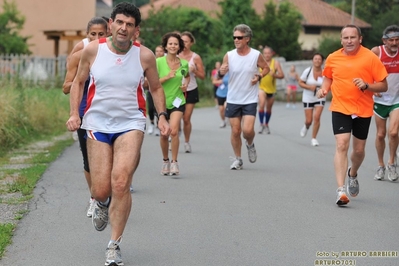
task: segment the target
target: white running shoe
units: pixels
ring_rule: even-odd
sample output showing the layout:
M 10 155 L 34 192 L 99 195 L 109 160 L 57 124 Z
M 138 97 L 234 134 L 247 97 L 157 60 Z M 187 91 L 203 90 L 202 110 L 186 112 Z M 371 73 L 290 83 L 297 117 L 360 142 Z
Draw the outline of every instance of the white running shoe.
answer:
M 246 143 L 246 148 L 247 146 L 249 160 L 251 163 L 255 163 L 257 159 L 257 155 L 254 143 L 251 143 L 253 144 L 249 146 L 247 142 Z
M 287 110 L 289 107 L 290 109 L 290 104 L 288 102 L 286 105 Z
M 346 194 L 346 190 L 344 185 L 343 187 L 339 187 L 336 192 L 337 192 L 337 195 L 336 204 L 340 206 L 345 205 L 350 201 L 347 195 Z
M 305 137 L 307 133 L 308 129 L 307 130 L 306 125 L 305 125 L 301 128 L 300 133 L 300 135 L 301 137 Z
M 158 127 L 155 127 L 154 132 L 155 132 L 155 136 L 160 136 L 160 131 Z
M 384 180 L 385 174 L 385 167 L 383 166 L 379 166 L 376 173 L 374 177 L 375 180 L 379 180 L 380 181 Z
M 179 167 L 178 162 L 171 162 L 170 167 L 170 175 L 179 175 Z
M 148 127 L 147 133 L 150 135 L 154 132 L 154 124 L 150 124 Z
M 230 167 L 231 170 L 239 170 L 243 168 L 243 163 L 242 159 L 240 159 L 234 158 L 234 160 L 231 166 Z
M 192 152 L 190 143 L 186 142 L 184 143 L 185 153 L 191 153 Z
M 388 177 L 389 180 L 393 182 L 397 181 L 399 177 L 399 176 L 396 170 L 396 165 L 394 164 L 392 165 L 387 165 Z
M 94 198 L 90 198 L 89 203 L 88 209 L 87 212 L 87 217 L 90 218 L 92 217 L 96 202 Z
M 311 145 L 315 147 L 315 146 L 319 146 L 319 144 L 317 140 L 318 139 L 312 138 L 311 143 Z
M 170 173 L 170 162 L 168 159 L 167 161 L 163 161 L 161 172 L 162 175 L 169 175 Z
M 220 125 L 219 127 L 221 128 L 225 128 L 226 127 L 226 123 L 224 120 Z

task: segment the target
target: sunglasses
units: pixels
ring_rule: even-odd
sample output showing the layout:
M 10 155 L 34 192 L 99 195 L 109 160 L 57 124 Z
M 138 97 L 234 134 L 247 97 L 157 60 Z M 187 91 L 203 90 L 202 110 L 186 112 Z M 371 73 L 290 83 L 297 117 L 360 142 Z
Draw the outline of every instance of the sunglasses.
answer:
M 233 36 L 233 40 L 237 39 L 240 40 L 241 40 L 245 37 L 247 36 Z

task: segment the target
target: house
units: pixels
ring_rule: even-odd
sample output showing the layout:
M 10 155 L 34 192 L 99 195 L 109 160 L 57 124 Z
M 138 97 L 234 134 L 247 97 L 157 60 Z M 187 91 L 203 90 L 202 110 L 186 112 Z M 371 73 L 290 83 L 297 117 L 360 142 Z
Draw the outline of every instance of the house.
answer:
M 341 28 L 345 25 L 351 23 L 351 15 L 320 0 L 287 0 L 294 5 L 303 16 L 302 25 L 302 30 L 297 41 L 302 45 L 302 50 L 306 51 L 310 51 L 318 48 L 320 39 L 324 36 L 335 37 L 339 37 Z M 154 0 L 152 4 L 148 4 L 140 7 L 143 19 L 148 18 L 149 11 L 152 10 L 157 11 L 164 7 L 178 8 L 180 6 L 195 8 L 202 10 L 213 17 L 217 17 L 217 14 L 221 12 L 221 8 L 217 3 L 223 0 L 203 0 L 199 1 L 185 0 Z M 253 0 L 252 6 L 259 15 L 263 14 L 266 4 L 271 0 Z M 371 28 L 371 25 L 364 21 L 356 18 L 353 22 L 362 29 L 366 29 Z M 281 0 L 273 0 L 277 5 L 283 1 Z
M 108 0 L 70 0 L 66 1 L 62 0 L 42 0 L 38 1 L 26 0 L 10 0 L 9 3 L 15 3 L 19 12 L 25 17 L 25 22 L 23 28 L 19 33 L 22 36 L 31 36 L 28 41 L 31 51 L 34 56 L 51 57 L 61 55 L 67 55 L 74 45 L 86 36 L 86 27 L 89 20 L 93 17 L 105 14 L 109 16 L 112 10 L 112 1 Z M 102 14 L 97 14 L 97 6 L 100 6 L 99 11 Z M 105 4 L 111 2 L 111 7 Z M 2 5 L 0 5 L 0 12 L 2 12 Z

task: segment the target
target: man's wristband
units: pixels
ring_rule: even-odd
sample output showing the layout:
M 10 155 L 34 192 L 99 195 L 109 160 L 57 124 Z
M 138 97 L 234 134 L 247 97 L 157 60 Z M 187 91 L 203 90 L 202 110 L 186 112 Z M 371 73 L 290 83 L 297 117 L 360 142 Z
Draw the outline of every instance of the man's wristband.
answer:
M 258 77 L 258 81 L 259 81 L 263 78 L 261 74 L 256 74 Z
M 369 88 L 369 84 L 367 83 L 364 84 L 366 85 L 365 88 L 362 90 L 367 90 Z
M 160 118 L 160 116 L 164 116 L 167 121 L 168 119 L 168 113 L 166 112 L 161 112 L 158 114 L 158 118 Z

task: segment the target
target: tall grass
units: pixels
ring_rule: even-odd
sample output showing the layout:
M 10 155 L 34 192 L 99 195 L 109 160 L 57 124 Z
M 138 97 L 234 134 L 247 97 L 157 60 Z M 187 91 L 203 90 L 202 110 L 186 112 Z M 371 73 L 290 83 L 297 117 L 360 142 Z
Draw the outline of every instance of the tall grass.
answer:
M 66 131 L 65 123 L 69 115 L 69 97 L 64 95 L 60 88 L 28 87 L 21 86 L 21 83 L 13 84 L 3 84 L 0 88 L 0 155 L 11 149 L 16 148 L 31 141 L 59 134 Z

